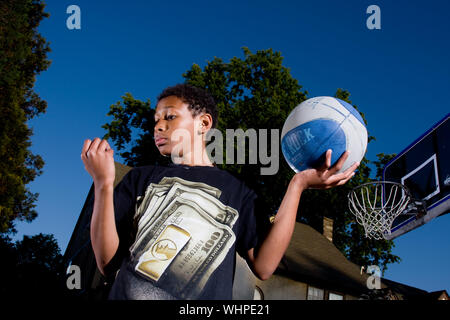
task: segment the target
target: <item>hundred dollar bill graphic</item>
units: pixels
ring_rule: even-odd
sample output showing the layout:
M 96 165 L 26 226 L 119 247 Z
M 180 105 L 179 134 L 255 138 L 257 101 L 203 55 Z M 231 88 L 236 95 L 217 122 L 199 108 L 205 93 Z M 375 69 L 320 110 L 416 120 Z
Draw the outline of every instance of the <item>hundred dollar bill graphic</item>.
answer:
M 160 183 L 172 185 L 176 182 L 195 189 L 201 189 L 208 193 L 217 198 L 219 198 L 222 192 L 220 189 L 211 186 L 205 183 L 192 181 L 185 180 L 181 178 L 177 177 L 163 177 L 160 182 Z
M 223 205 L 219 200 L 200 189 L 196 189 L 182 185 L 177 182 L 175 182 L 167 192 L 161 193 L 156 192 L 154 196 L 156 200 L 154 205 L 151 210 L 154 212 L 150 214 L 150 221 L 145 217 L 139 221 L 139 228 L 148 223 L 152 224 L 171 201 L 175 197 L 181 196 L 198 202 L 210 215 L 220 223 L 224 223 L 232 227 L 237 218 L 237 211 L 231 207 Z
M 141 209 L 146 211 L 142 214 L 138 221 L 138 226 L 141 231 L 142 229 L 142 225 L 149 223 L 154 217 L 155 212 L 159 207 L 165 196 L 170 189 L 171 186 L 165 185 L 153 185 L 150 193 L 149 194 L 149 200 L 143 205 L 147 205 L 147 207 Z
M 150 248 L 141 256 L 136 267 L 136 271 L 149 277 L 157 281 L 176 256 L 183 248 L 190 238 L 189 233 L 183 229 L 174 225 L 168 225 L 161 233 Z
M 154 184 L 152 183 L 147 190 L 146 199 L 139 209 L 142 213 L 135 217 L 135 222 L 137 218 L 138 219 L 136 223 L 138 231 L 137 237 L 139 237 L 140 233 L 144 232 L 146 228 L 144 226 L 151 224 L 155 218 L 155 214 L 161 203 L 172 186 L 172 184 Z
M 235 241 L 235 235 L 230 227 L 217 221 L 194 201 L 180 197 L 175 197 L 152 225 L 150 230 L 144 235 L 144 239 L 136 248 L 135 270 L 141 275 L 152 281 L 157 285 L 172 294 L 181 298 L 194 299 L 200 294 L 210 275 L 222 262 Z M 160 262 L 154 262 L 159 251 L 162 257 L 168 259 Z M 164 252 L 165 256 L 160 252 Z
M 218 222 L 223 223 L 232 228 L 238 217 L 238 213 L 235 209 L 225 205 L 216 198 L 205 192 L 201 189 L 194 189 L 185 185 L 175 182 L 169 189 L 165 189 L 161 191 L 154 191 L 152 201 L 148 202 L 151 209 L 146 210 L 146 214 L 141 216 L 141 218 L 138 223 L 138 230 L 137 230 L 135 243 L 130 248 L 131 253 L 133 253 L 136 247 L 143 241 L 143 237 L 151 227 L 153 223 L 161 214 L 172 200 L 177 197 L 181 197 L 195 202 L 199 205 Z M 158 190 L 156 185 L 153 190 Z
M 190 187 L 194 189 L 201 190 L 212 195 L 213 196 L 218 199 L 221 194 L 221 190 L 201 182 L 196 182 L 188 181 L 178 177 L 163 177 L 158 184 L 152 183 L 148 186 L 141 204 L 139 208 L 137 208 L 134 219 L 140 221 L 146 219 L 148 215 L 155 211 L 153 211 L 153 206 L 160 204 L 161 201 L 159 200 L 172 186 L 176 182 L 185 186 Z
M 232 228 L 238 216 L 238 212 L 233 208 L 226 206 L 218 200 L 198 190 L 192 189 L 186 189 L 185 187 L 175 184 L 163 199 L 162 204 L 158 207 L 158 211 L 152 214 L 150 221 L 146 221 L 145 223 L 139 223 L 139 230 L 137 231 L 135 243 L 133 245 L 130 249 L 131 253 L 134 253 L 136 247 L 140 245 L 144 238 L 152 228 L 154 222 L 166 209 L 167 205 L 176 198 L 180 197 L 184 199 L 188 199 L 196 203 L 204 209 L 206 213 L 218 222 L 226 225 Z

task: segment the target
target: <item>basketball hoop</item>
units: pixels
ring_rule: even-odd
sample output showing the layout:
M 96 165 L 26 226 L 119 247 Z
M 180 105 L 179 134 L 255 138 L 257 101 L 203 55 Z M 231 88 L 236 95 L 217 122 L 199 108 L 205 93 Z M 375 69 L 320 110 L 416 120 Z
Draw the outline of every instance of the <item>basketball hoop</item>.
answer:
M 402 213 L 421 212 L 418 207 L 423 206 L 423 202 L 418 200 L 412 199 L 410 192 L 405 186 L 399 183 L 386 181 L 375 181 L 360 185 L 352 189 L 348 195 L 349 209 L 355 216 L 358 223 L 364 227 L 366 237 L 378 240 L 383 239 L 387 239 L 387 236 L 391 234 L 392 225 L 395 219 Z

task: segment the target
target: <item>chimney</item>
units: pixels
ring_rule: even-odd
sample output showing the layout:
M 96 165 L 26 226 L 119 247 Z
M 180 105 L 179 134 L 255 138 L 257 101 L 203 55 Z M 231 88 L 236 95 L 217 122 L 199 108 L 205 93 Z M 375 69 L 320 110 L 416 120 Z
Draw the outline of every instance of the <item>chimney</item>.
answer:
M 325 217 L 323 219 L 323 235 L 331 242 L 333 242 L 333 219 Z

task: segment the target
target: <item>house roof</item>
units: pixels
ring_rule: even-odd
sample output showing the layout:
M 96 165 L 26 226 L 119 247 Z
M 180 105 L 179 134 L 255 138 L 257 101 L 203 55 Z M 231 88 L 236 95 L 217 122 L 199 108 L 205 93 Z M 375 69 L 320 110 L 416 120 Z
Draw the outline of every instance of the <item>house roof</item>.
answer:
M 294 232 L 290 244 L 280 265 L 277 273 L 286 275 L 293 279 L 321 287 L 358 296 L 368 290 L 367 285 L 367 280 L 370 275 L 366 273 L 361 273 L 361 268 L 347 259 L 332 243 L 321 234 L 308 225 L 296 222 Z M 381 288 L 385 287 L 382 283 Z
M 361 267 L 349 261 L 328 239 L 308 225 L 296 222 L 292 238 L 289 246 L 277 270 L 277 274 L 283 274 L 292 279 L 330 290 L 359 296 L 368 292 L 367 281 L 371 275 L 361 271 Z M 381 278 L 380 289 L 389 289 L 397 295 L 401 295 L 405 299 L 431 299 L 436 300 L 441 297 L 448 298 L 448 293 L 444 290 L 428 293 L 427 291 L 410 286 L 387 279 Z
M 115 161 L 115 166 L 116 174 L 114 183 L 114 187 L 121 181 L 123 177 L 128 171 L 132 169 L 132 167 L 116 162 Z
M 410 286 L 400 283 L 387 279 L 383 278 L 382 281 L 385 284 L 393 291 L 398 294 L 401 294 L 404 298 L 409 300 L 414 299 L 422 299 L 429 294 L 428 293 L 427 291 Z
M 427 298 L 430 300 L 449 300 L 449 296 L 446 290 L 439 290 L 441 291 L 436 291 L 428 293 Z

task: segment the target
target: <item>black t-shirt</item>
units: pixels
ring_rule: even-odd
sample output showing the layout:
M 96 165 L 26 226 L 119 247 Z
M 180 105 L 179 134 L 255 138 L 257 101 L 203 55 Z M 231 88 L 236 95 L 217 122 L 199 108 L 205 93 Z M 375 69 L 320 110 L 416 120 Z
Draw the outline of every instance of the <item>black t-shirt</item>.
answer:
M 229 173 L 216 167 L 171 164 L 167 166 L 144 166 L 131 169 L 116 187 L 114 193 L 114 206 L 117 229 L 120 241 L 118 251 L 105 270 L 108 274 L 115 273 L 119 269 L 109 295 L 109 299 L 231 299 L 236 251 L 245 258 L 248 250 L 255 247 L 258 241 L 254 206 L 256 194 L 242 182 Z

